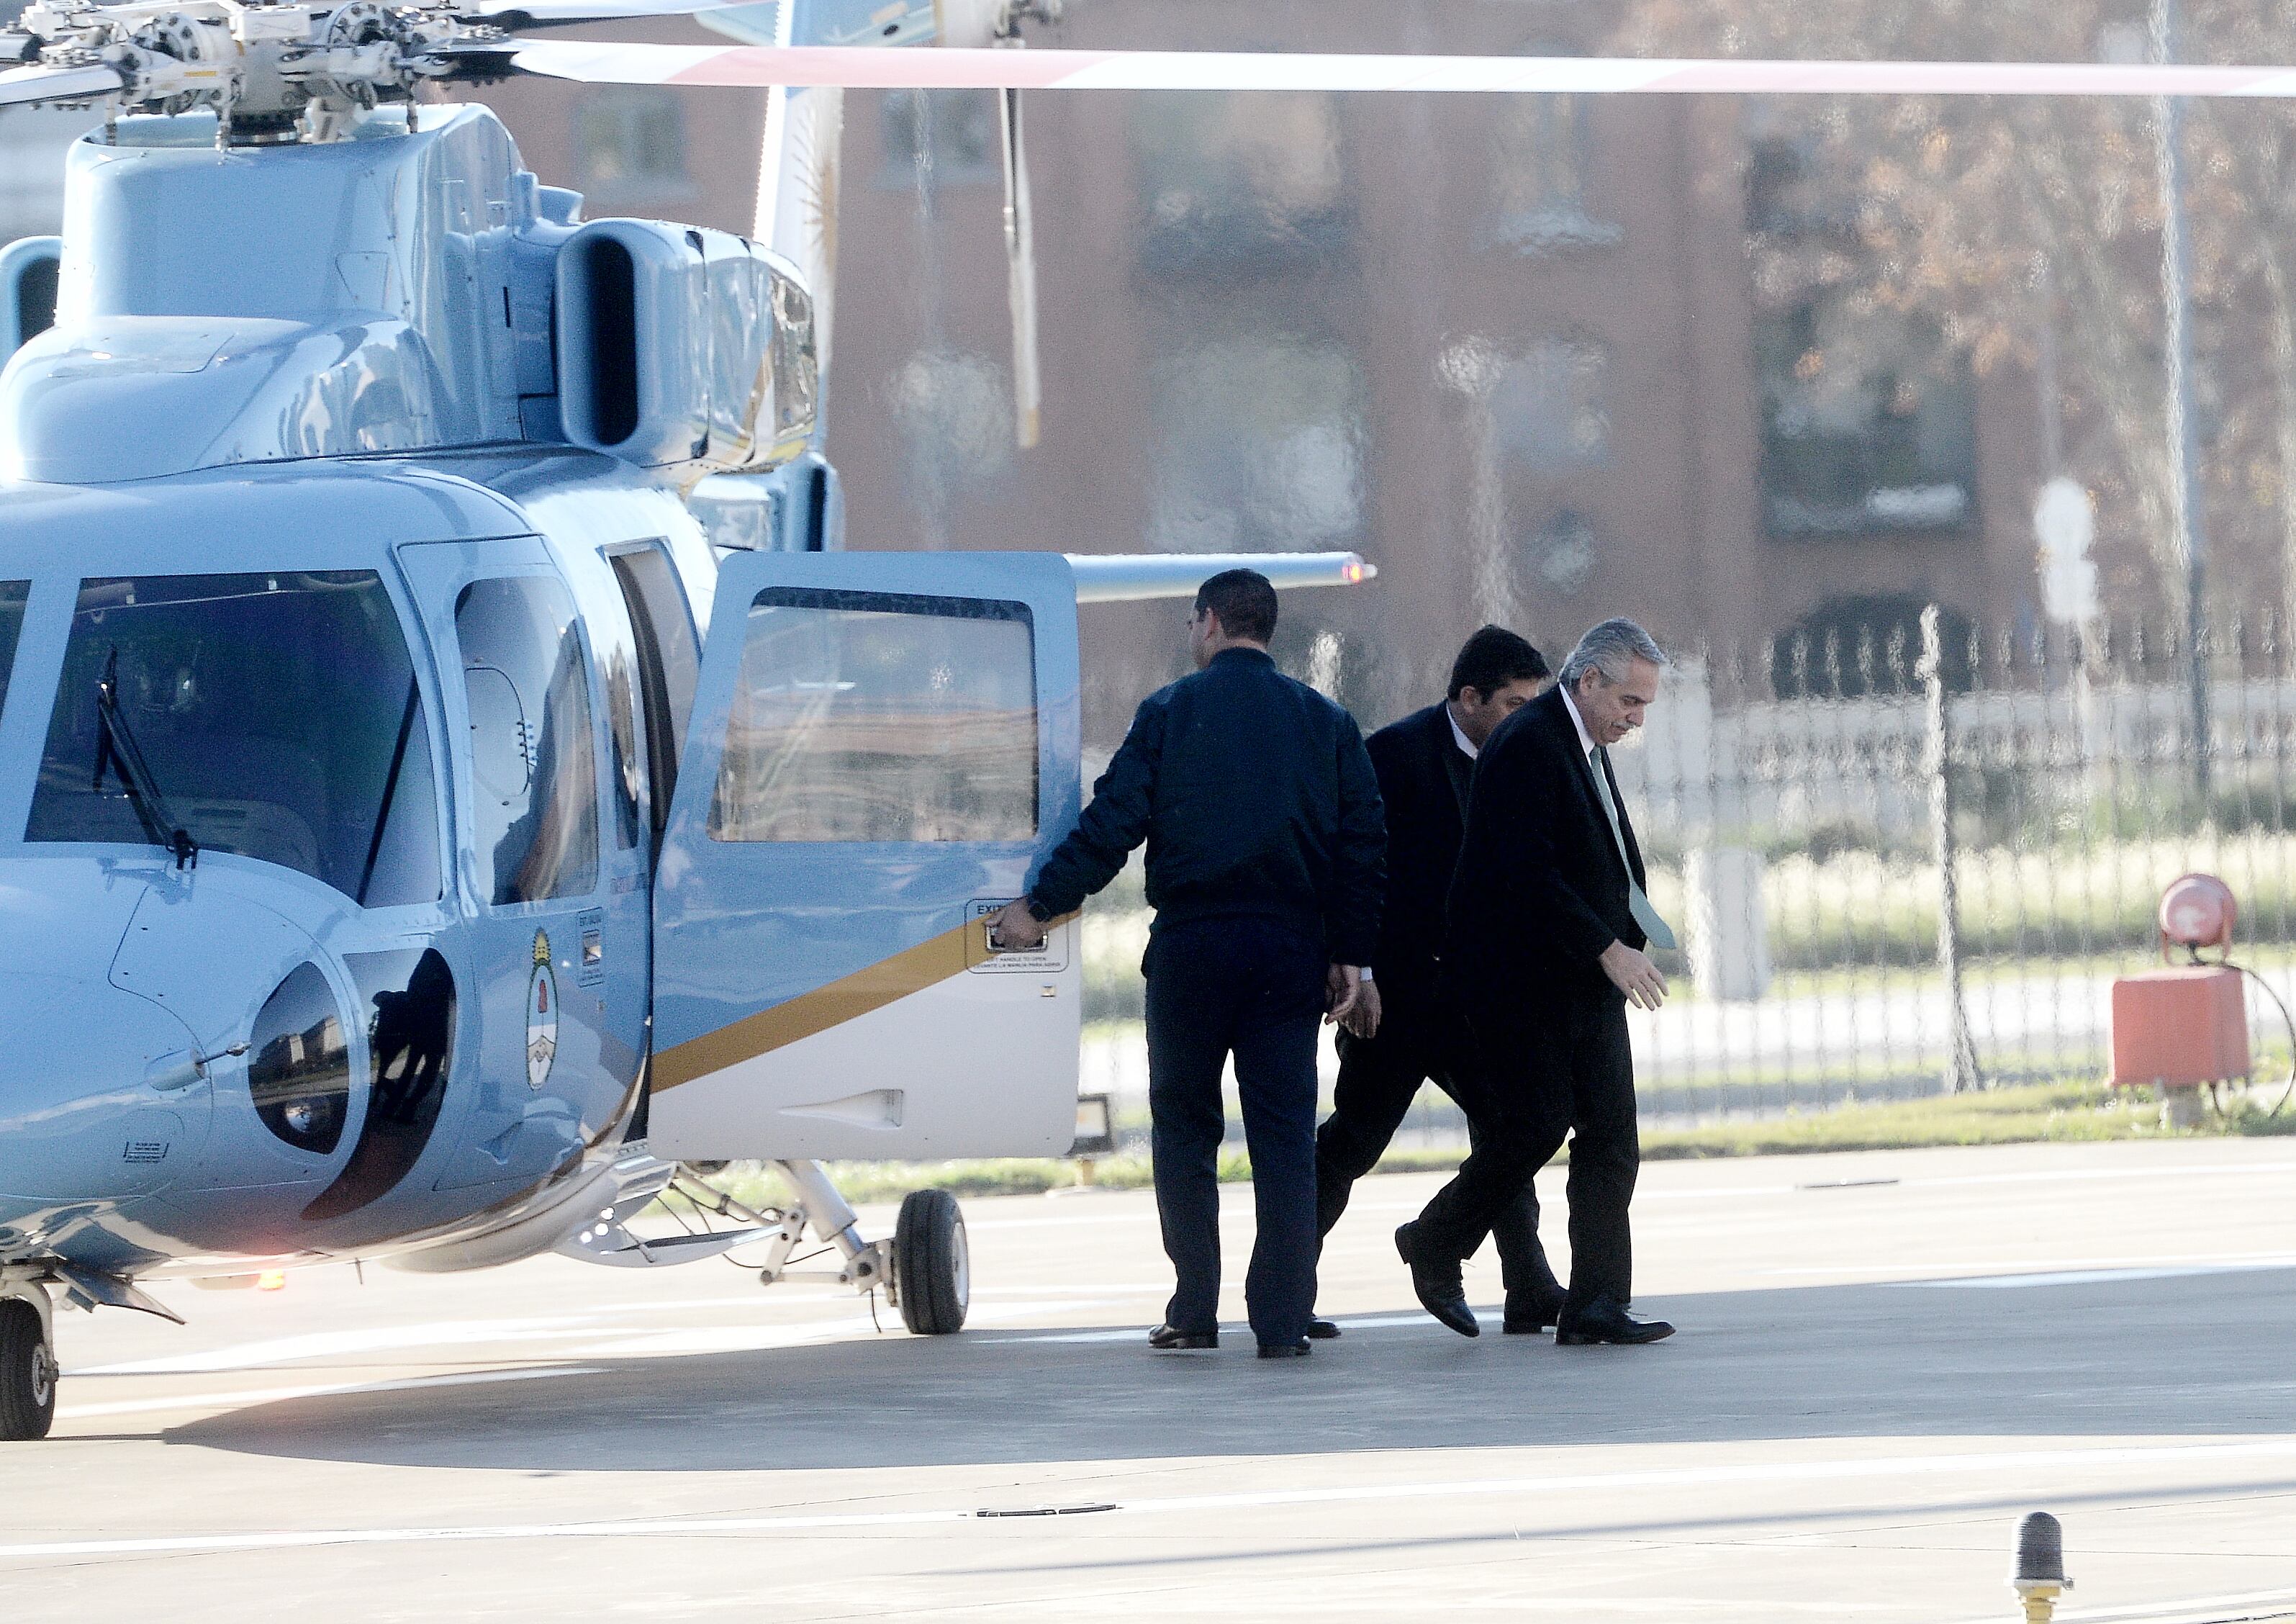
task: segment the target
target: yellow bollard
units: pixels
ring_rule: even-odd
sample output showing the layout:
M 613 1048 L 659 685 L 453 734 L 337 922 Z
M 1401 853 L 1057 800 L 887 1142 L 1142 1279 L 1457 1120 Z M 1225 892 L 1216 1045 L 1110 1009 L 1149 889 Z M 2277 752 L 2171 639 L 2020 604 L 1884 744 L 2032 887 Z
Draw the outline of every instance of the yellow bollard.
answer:
M 2033 1513 L 2022 1519 L 2017 1535 L 2015 1567 L 2011 1582 L 2020 1599 L 2026 1624 L 2048 1624 L 2054 1620 L 2057 1598 L 2073 1584 L 2064 1574 L 2062 1527 L 2057 1519 L 2046 1513 Z

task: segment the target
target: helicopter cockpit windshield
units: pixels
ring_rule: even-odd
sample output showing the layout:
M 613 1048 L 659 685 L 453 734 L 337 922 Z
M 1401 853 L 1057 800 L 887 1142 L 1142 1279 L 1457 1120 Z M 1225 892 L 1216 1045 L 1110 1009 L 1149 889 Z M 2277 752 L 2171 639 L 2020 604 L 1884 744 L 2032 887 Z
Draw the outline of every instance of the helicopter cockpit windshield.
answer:
M 151 842 L 152 787 L 197 851 L 231 853 L 296 869 L 371 907 L 432 900 L 439 895 L 439 843 L 430 751 L 420 692 L 396 611 L 374 570 L 91 578 L 81 583 L 26 836 L 30 841 Z M 145 784 L 131 791 L 119 760 L 124 737 L 132 737 Z

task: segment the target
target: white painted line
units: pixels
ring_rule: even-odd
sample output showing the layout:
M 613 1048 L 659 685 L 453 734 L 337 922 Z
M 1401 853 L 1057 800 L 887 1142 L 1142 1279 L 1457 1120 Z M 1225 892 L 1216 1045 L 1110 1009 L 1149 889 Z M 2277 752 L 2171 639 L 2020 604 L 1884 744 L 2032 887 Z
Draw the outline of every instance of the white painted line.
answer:
M 2296 1172 L 2296 1161 L 2229 1162 L 2224 1165 L 2179 1164 L 2166 1167 L 2034 1169 L 2002 1173 L 1933 1177 L 1902 1176 L 1886 1187 L 1902 1191 L 2107 1180 L 2116 1182 L 2141 1179 L 2280 1175 Z M 1783 1183 L 1685 1189 L 1637 1189 L 1635 1199 L 1638 1205 L 1660 1202 L 1717 1201 L 1813 1193 L 1796 1184 Z M 1357 1201 L 1349 1203 L 1349 1212 L 1417 1212 L 1424 1202 Z M 1841 1186 L 1828 1186 L 1815 1193 L 1836 1193 Z
M 619 1326 L 612 1334 L 622 1339 L 586 1345 L 569 1350 L 574 1357 L 587 1358 L 685 1356 L 770 1350 L 852 1337 L 863 1338 L 903 1328 L 898 1310 L 887 1307 L 873 1319 L 867 1314 L 787 1325 L 642 1328 Z M 975 1325 L 1013 1322 L 1035 1315 L 1110 1307 L 1114 1300 L 1081 1297 L 972 1306 L 967 1323 Z
M 2296 1267 L 2296 1257 L 2271 1262 L 2244 1262 L 2071 1270 L 2030 1274 L 1998 1275 L 1948 1279 L 1898 1281 L 1882 1283 L 1898 1288 L 2011 1289 L 2151 1280 L 2227 1274 Z
M 2056 1616 L 2064 1624 L 2231 1624 L 2223 1610 L 2296 1602 L 2296 1587 L 2201 1597 L 2186 1597 L 2146 1603 L 2108 1607 L 2061 1609 Z M 1997 1613 L 1980 1620 L 1956 1620 L 1954 1624 L 1997 1624 L 2003 1614 Z M 2243 1614 L 2243 1618 L 2283 1618 L 2290 1615 L 2277 1611 L 2268 1614 Z
M 1902 1263 L 1862 1263 L 1834 1266 L 1804 1266 L 1768 1268 L 1751 1272 L 1765 1276 L 1840 1276 L 1875 1273 L 1983 1275 L 2079 1270 L 2118 1271 L 2134 1269 L 2264 1269 L 2296 1266 L 2296 1252 L 2274 1252 L 2169 1254 L 2149 1258 L 1923 1260 Z M 1959 1278 L 1948 1281 L 1899 1282 L 1891 1284 L 1962 1284 Z
M 600 1367 L 572 1366 L 465 1373 L 366 1382 L 312 1385 L 58 1406 L 57 1420 L 69 1421 L 194 1409 L 233 1409 L 314 1397 L 375 1393 L 604 1374 Z
M 985 1346 L 1024 1343 L 1070 1344 L 1109 1343 L 1135 1341 L 1144 1341 L 1147 1333 L 1144 1328 L 1131 1326 L 1118 1329 L 1038 1334 L 1020 1334 L 976 1339 Z M 1423 1311 L 1407 1314 L 1335 1319 L 1334 1323 L 1344 1331 L 1405 1327 L 1439 1328 L 1438 1322 Z M 1220 1333 L 1249 1339 L 1250 1333 L 1248 1325 L 1223 1324 Z M 1474 1308 L 1479 1316 L 1504 1316 L 1503 1306 L 1486 1304 Z
M 1815 1484 L 1967 1476 L 1987 1480 L 2007 1474 L 2092 1470 L 2107 1465 L 2169 1468 L 2258 1461 L 2296 1462 L 2296 1437 L 2232 1444 L 2144 1446 L 1784 1462 L 1509 1478 L 1397 1482 L 1140 1499 L 1115 1505 L 1113 1515 L 1214 1514 L 1238 1510 L 1414 1499 L 1515 1497 L 1538 1499 L 1664 1489 Z M 0 1562 L 102 1555 L 308 1548 L 331 1546 L 701 1536 L 978 1523 L 978 1505 L 868 1513 L 649 1519 L 610 1521 L 253 1531 L 0 1545 Z
M 2222 1164 L 2179 1164 L 2153 1168 L 2110 1168 L 2023 1170 L 2020 1172 L 1906 1179 L 1901 1188 L 1955 1188 L 2030 1183 L 2080 1182 L 2103 1180 L 2121 1182 L 2152 1178 L 2202 1177 L 2216 1178 L 2296 1172 L 2296 1161 L 2251 1162 L 2231 1161 Z
M 599 1329 L 582 1316 L 535 1318 L 437 1322 L 311 1333 L 234 1345 L 203 1351 L 94 1366 L 66 1374 L 107 1375 L 202 1374 L 288 1363 L 310 1358 L 501 1341 L 521 1341 L 595 1334 Z

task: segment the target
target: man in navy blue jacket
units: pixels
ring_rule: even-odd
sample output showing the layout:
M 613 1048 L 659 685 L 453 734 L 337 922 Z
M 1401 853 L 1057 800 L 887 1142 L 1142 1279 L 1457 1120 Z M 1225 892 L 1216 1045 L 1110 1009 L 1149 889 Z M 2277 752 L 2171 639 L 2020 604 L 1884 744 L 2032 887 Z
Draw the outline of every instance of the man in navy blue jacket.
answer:
M 1379 789 L 1357 724 L 1345 709 L 1278 671 L 1267 652 L 1278 614 L 1275 590 L 1259 572 L 1239 569 L 1215 575 L 1199 589 L 1188 630 L 1197 671 L 1145 700 L 1077 826 L 1041 866 L 1027 895 L 1004 908 L 994 929 L 1001 945 L 1025 948 L 1118 874 L 1134 848 L 1146 841 L 1147 898 L 1156 913 L 1144 969 L 1155 1185 L 1165 1246 L 1177 1286 L 1150 1345 L 1159 1349 L 1215 1348 L 1220 1272 L 1217 1156 L 1226 1129 L 1221 1075 L 1232 1054 L 1253 1169 L 1257 1236 L 1245 1288 L 1250 1318 L 1261 1357 L 1307 1354 L 1318 1247 L 1315 1158 L 1317 1021 L 1352 1013 L 1379 933 L 1386 841 Z

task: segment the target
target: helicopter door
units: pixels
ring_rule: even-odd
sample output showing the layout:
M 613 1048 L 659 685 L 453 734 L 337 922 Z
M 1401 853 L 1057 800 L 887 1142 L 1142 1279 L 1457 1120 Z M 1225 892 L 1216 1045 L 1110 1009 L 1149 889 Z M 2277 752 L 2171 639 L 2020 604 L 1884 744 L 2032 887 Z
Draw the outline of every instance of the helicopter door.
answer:
M 611 818 L 601 818 L 602 699 L 578 606 L 539 540 L 406 544 L 398 553 L 439 657 L 455 761 L 457 843 L 465 913 L 457 946 L 472 990 L 455 1050 L 479 1056 L 467 1084 L 460 1154 L 441 1174 L 440 1188 L 460 1188 L 539 1177 L 575 1156 L 608 1126 L 635 1085 L 642 1035 L 645 915 L 618 901 L 641 893 L 644 855 L 633 831 L 627 849 Z
M 1076 921 L 1058 923 L 1038 951 L 1004 955 L 989 948 L 985 924 L 1075 821 L 1079 803 L 1078 671 L 1073 573 L 1054 554 L 739 554 L 725 562 L 657 877 L 652 1148 L 685 1158 L 928 1158 L 1060 1154 L 1074 1138 L 1081 982 Z

